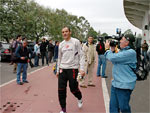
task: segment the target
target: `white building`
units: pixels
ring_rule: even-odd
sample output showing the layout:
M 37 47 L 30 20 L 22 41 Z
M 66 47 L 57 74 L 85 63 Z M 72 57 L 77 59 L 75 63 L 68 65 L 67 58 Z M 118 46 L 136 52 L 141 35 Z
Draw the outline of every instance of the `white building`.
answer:
M 124 8 L 125 14 L 130 23 L 137 27 L 138 28 L 142 30 L 142 40 L 148 40 L 146 41 L 150 40 L 150 0 L 124 0 Z

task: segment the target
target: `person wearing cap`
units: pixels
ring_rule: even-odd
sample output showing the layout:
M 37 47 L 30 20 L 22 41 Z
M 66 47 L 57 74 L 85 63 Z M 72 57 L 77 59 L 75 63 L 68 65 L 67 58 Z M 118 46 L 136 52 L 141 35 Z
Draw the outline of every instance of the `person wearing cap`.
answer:
M 137 59 L 136 58 L 136 54 L 135 50 L 131 49 L 129 46 L 130 40 L 131 42 L 131 37 L 126 35 L 125 36 L 124 35 L 120 41 L 120 51 L 117 53 L 113 52 L 115 51 L 115 47 L 110 47 L 109 43 L 107 40 L 104 47 L 108 49 L 107 50 L 105 54 L 106 58 L 107 59 L 112 62 L 113 66 L 112 75 L 113 76 L 111 89 L 110 104 L 110 113 L 121 113 L 119 112 L 126 113 L 131 113 L 130 104 L 129 106 L 130 98 L 130 97 L 134 88 L 135 88 L 136 82 L 136 78 L 137 80 L 136 74 L 131 70 L 136 68 Z

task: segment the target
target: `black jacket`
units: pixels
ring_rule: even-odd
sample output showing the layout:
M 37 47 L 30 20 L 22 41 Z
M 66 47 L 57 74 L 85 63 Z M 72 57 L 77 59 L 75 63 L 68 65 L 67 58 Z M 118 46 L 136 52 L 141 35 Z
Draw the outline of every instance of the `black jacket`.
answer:
M 18 46 L 16 50 L 15 54 L 18 59 L 17 62 L 20 63 L 28 63 L 29 55 L 29 51 L 27 47 L 22 48 L 24 47 L 22 46 Z M 25 60 L 22 60 L 21 57 L 25 57 Z
M 105 52 L 105 47 L 104 43 L 99 43 L 98 45 L 97 43 L 96 50 L 98 54 L 99 55 L 103 55 Z M 100 46 L 101 44 L 101 48 Z
M 50 43 L 48 45 L 48 51 L 52 52 L 53 54 L 54 52 L 54 45 Z
M 48 41 L 44 42 L 42 42 L 40 46 L 40 51 L 41 53 L 45 53 L 47 50 Z

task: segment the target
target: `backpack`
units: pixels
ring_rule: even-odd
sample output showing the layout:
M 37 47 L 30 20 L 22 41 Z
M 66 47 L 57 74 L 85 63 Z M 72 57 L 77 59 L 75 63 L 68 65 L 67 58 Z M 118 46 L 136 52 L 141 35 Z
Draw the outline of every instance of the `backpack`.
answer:
M 137 77 L 137 81 L 141 81 L 146 80 L 148 75 L 149 75 L 150 67 L 150 63 L 148 62 L 144 65 L 140 63 L 140 65 L 137 64 L 137 65 L 136 69 L 132 68 L 129 64 L 129 66 L 136 75 Z M 143 60 L 142 61 L 143 63 Z
M 96 50 L 98 54 L 104 54 L 105 52 L 105 48 L 104 43 L 99 43 L 98 45 L 97 43 Z

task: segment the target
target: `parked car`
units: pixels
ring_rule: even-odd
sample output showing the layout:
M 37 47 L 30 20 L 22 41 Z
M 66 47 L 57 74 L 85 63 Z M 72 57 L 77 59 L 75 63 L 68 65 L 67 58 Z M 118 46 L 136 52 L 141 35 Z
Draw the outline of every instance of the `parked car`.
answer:
M 34 47 L 35 43 L 33 42 L 28 42 L 28 47 L 33 51 L 34 51 Z
M 10 45 L 11 44 L 7 43 L 0 42 L 0 58 L 1 56 L 0 60 L 3 61 L 1 60 L 6 60 L 10 61 L 11 58 Z

